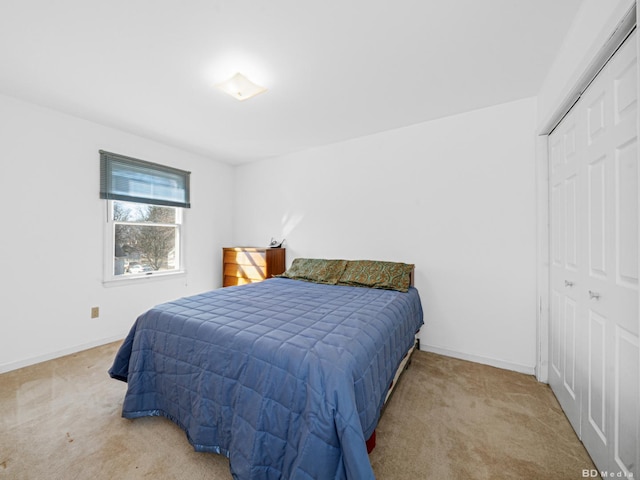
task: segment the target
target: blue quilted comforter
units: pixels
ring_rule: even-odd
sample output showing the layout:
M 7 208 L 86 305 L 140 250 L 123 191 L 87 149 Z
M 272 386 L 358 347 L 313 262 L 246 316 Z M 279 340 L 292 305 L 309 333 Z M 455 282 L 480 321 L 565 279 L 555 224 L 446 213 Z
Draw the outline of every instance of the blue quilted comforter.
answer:
M 403 357 L 414 341 L 414 335 L 423 323 L 420 297 L 414 287 L 407 293 L 367 288 L 317 284 L 276 277 L 260 283 L 221 289 L 159 305 L 139 317 L 121 347 L 109 372 L 112 377 L 129 382 L 122 413 L 127 418 L 162 415 L 174 421 L 185 430 L 189 441 L 197 451 L 214 452 L 229 456 L 232 476 L 238 479 L 374 479 L 364 440 L 374 432 L 388 387 Z

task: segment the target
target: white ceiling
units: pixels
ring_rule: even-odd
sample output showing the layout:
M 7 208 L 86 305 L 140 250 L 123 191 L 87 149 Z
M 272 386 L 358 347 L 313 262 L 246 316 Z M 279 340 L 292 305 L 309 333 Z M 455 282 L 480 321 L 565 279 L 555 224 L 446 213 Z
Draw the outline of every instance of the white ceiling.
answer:
M 580 0 L 213 0 L 0 0 L 0 92 L 50 107 L 233 164 L 240 163 L 366 135 L 535 95 L 580 5 Z M 270 91 L 242 103 L 212 87 L 238 70 Z

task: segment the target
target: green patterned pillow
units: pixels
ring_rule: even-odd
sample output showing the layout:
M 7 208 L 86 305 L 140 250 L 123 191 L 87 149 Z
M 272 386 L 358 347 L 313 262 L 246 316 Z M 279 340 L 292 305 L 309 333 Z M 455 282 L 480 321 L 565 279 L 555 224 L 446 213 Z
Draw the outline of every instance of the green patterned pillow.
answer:
M 318 283 L 335 285 L 338 281 L 345 269 L 347 262 L 346 260 L 313 259 L 309 258 L 295 258 L 290 268 L 280 276 L 293 279 L 302 280 Z
M 403 292 L 407 292 L 410 285 L 411 275 L 415 265 L 393 262 L 362 260 L 348 261 L 345 270 L 338 282 L 339 285 L 360 286 L 373 288 L 397 290 Z

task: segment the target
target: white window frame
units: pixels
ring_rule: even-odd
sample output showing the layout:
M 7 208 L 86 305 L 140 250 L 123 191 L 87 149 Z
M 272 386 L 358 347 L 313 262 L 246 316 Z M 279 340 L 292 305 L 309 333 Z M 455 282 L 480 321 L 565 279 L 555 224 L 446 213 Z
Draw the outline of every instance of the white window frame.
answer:
M 177 228 L 176 245 L 176 256 L 179 262 L 179 267 L 175 270 L 147 272 L 137 274 L 115 275 L 114 272 L 115 268 L 114 264 L 115 258 L 115 228 L 118 223 L 113 220 L 113 209 L 115 200 L 105 200 L 107 206 L 106 211 L 106 220 L 104 230 L 104 250 L 103 283 L 106 285 L 114 285 L 135 283 L 157 279 L 180 276 L 186 275 L 185 262 L 184 235 L 185 227 L 185 209 L 180 207 L 172 207 L 176 209 L 176 224 L 166 224 L 156 223 L 151 225 L 158 226 L 168 226 Z M 140 223 L 140 225 L 150 225 L 147 223 Z

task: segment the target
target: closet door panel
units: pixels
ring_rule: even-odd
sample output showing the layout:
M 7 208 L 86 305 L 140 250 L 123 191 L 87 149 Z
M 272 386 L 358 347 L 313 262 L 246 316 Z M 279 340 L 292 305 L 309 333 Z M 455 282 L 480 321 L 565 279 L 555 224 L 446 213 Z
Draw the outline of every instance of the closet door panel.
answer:
M 616 260 L 619 284 L 628 288 L 637 289 L 638 285 L 638 218 L 639 214 L 637 201 L 638 191 L 638 162 L 637 139 L 633 138 L 630 142 L 619 147 L 616 151 L 616 182 L 618 186 L 617 191 L 616 205 L 617 255 Z
M 599 469 L 627 476 L 638 476 L 638 435 L 640 414 L 638 388 L 639 353 L 638 348 L 638 187 L 637 128 L 637 55 L 635 39 L 625 43 L 593 82 L 583 97 L 590 110 L 586 119 L 589 126 L 585 157 L 587 165 L 587 238 L 589 243 L 588 264 L 584 302 L 589 320 L 589 375 L 586 395 L 588 399 L 587 411 L 581 426 L 582 440 Z
M 585 382 L 582 386 L 585 400 L 581 414 L 581 438 L 598 469 L 609 470 L 614 460 L 610 454 L 613 420 L 613 363 L 611 359 L 614 352 L 612 327 L 615 320 L 610 304 L 614 237 L 611 229 L 614 219 L 612 196 L 614 189 L 612 138 L 613 130 L 613 98 L 611 84 L 611 62 L 600 73 L 585 92 L 581 100 L 585 104 L 584 118 L 587 133 L 582 169 L 586 179 L 582 208 L 586 211 L 586 221 L 582 228 L 587 242 L 587 267 L 582 273 L 582 288 L 579 297 L 588 332 L 586 362 L 588 367 Z
M 551 299 L 551 313 L 550 317 L 551 323 L 551 339 L 550 344 L 551 364 L 553 371 L 552 376 L 557 379 L 562 378 L 561 353 L 561 341 L 563 337 L 561 328 L 563 321 L 563 317 L 560 306 L 561 304 L 561 295 L 557 290 L 552 290 L 550 295 Z M 554 384 L 553 380 L 549 383 Z
M 640 379 L 638 375 L 640 354 L 639 347 L 638 300 L 638 205 L 639 201 L 638 180 L 638 80 L 637 51 L 634 44 L 626 43 L 612 60 L 613 117 L 614 127 L 611 137 L 611 144 L 614 191 L 611 201 L 613 205 L 613 221 L 610 226 L 615 238 L 612 261 L 615 265 L 615 278 L 611 281 L 610 300 L 610 310 L 615 319 L 613 323 L 613 346 L 612 361 L 614 372 L 612 446 L 615 470 L 622 471 L 628 478 L 632 473 L 634 478 L 640 476 L 640 447 L 638 437 L 640 429 Z
M 637 421 L 639 412 L 637 399 L 640 398 L 640 384 L 638 374 L 637 364 L 640 353 L 638 335 L 619 327 L 615 331 L 616 344 L 615 351 L 615 386 L 614 439 L 614 458 L 618 468 L 622 471 L 633 473 L 635 478 L 638 471 L 638 461 L 636 457 L 638 453 L 638 442 Z
M 578 234 L 577 230 L 578 222 L 578 201 L 577 197 L 578 193 L 577 176 L 573 175 L 566 179 L 564 188 L 565 196 L 565 208 L 566 212 L 565 219 L 565 248 L 566 268 L 570 269 L 576 272 L 578 271 Z
M 564 326 L 565 330 L 564 335 L 564 346 L 563 350 L 564 354 L 563 365 L 563 381 L 564 387 L 574 401 L 577 399 L 576 388 L 576 339 L 577 333 L 576 329 L 577 317 L 577 306 L 575 301 L 566 295 L 565 299 Z
M 607 319 L 593 311 L 589 311 L 588 336 L 588 378 L 586 398 L 587 400 L 587 419 L 590 426 L 597 435 L 604 446 L 607 444 L 607 436 L 609 427 L 607 420 L 607 411 L 605 393 L 606 379 L 606 327 Z
M 581 392 L 579 388 L 581 376 L 578 349 L 581 334 L 578 303 L 576 296 L 580 263 L 582 259 L 580 238 L 578 227 L 580 223 L 578 205 L 580 182 L 578 174 L 579 144 L 577 117 L 576 112 L 571 111 L 565 118 L 562 123 L 550 137 L 550 214 L 551 228 L 550 249 L 552 277 L 550 286 L 551 310 L 551 331 L 550 352 L 551 356 L 550 383 L 569 420 L 576 430 L 580 430 L 580 414 Z
M 587 194 L 588 198 L 588 238 L 589 266 L 589 274 L 593 277 L 604 279 L 606 276 L 607 267 L 606 262 L 606 231 L 605 227 L 606 207 L 605 203 L 606 161 L 606 156 L 596 158 L 596 159 L 588 165 L 588 181 L 587 186 L 588 190 Z

